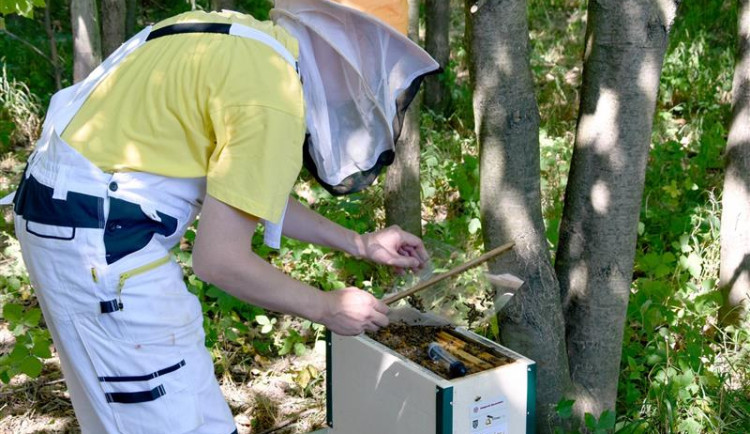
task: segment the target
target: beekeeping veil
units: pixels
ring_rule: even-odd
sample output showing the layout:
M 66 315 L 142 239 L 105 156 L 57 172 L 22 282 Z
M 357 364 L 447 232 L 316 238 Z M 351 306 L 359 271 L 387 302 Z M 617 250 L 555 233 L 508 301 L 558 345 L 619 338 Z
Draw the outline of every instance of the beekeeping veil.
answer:
M 304 148 L 304 162 L 306 167 L 330 193 L 340 195 L 356 192 L 371 184 L 383 167 L 391 164 L 395 156 L 394 147 L 400 133 L 406 109 L 414 97 L 423 77 L 438 70 L 439 66 L 424 50 L 390 26 L 367 14 L 326 0 L 276 0 L 275 7 L 271 12 L 271 18 L 299 41 L 299 63 L 305 98 L 308 135 Z

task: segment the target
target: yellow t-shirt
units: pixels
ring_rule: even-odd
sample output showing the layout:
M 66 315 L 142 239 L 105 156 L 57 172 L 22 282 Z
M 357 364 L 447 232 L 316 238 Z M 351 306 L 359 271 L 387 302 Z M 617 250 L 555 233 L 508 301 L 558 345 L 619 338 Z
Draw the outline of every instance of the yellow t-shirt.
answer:
M 295 69 L 270 47 L 256 40 L 222 34 L 194 33 L 167 36 L 148 41 L 131 54 L 97 86 L 63 133 L 62 138 L 105 172 L 138 171 L 182 178 L 207 176 L 207 193 L 239 210 L 277 223 L 302 164 L 302 146 L 305 132 L 304 107 L 301 84 Z M 278 26 L 238 13 L 188 12 L 159 23 L 153 29 L 176 23 L 193 22 L 239 23 L 267 33 L 284 45 L 295 58 L 298 54 L 297 41 Z

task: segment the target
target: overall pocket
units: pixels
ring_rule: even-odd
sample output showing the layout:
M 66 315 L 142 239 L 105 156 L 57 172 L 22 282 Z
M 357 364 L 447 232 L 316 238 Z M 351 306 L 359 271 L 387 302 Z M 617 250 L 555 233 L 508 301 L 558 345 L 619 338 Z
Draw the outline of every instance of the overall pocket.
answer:
M 194 430 L 204 423 L 195 392 L 191 386 L 192 382 L 186 367 L 191 361 L 185 358 L 178 348 L 166 342 L 157 342 L 146 344 L 136 344 L 114 340 L 104 331 L 94 318 L 82 318 L 74 324 L 84 344 L 101 386 L 101 398 L 112 410 L 119 431 L 127 434 L 182 433 Z
M 76 228 L 74 227 L 49 225 L 26 220 L 26 232 L 40 238 L 65 241 L 70 241 L 75 238 Z

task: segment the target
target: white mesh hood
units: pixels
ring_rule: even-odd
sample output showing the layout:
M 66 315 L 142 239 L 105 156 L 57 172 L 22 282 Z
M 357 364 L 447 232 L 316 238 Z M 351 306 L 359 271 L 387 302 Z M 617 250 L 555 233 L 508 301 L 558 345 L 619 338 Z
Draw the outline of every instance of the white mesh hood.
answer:
M 393 163 L 394 146 L 400 132 L 405 110 L 415 95 L 422 77 L 438 70 L 439 66 L 424 50 L 397 31 L 375 18 L 350 8 L 324 0 L 276 0 L 275 7 L 271 12 L 271 18 L 299 41 L 299 61 L 306 105 L 306 117 L 309 135 L 305 147 L 305 165 L 325 188 L 334 194 L 346 194 L 361 190 L 374 181 L 383 166 Z

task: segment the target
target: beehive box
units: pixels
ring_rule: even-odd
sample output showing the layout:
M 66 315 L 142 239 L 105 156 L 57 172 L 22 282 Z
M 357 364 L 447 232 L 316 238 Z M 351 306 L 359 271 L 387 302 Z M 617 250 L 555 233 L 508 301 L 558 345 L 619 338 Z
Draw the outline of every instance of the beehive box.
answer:
M 344 337 L 329 333 L 327 351 L 327 418 L 331 433 L 344 434 L 513 434 L 535 433 L 535 363 L 527 358 L 470 331 L 454 328 L 451 334 L 513 359 L 510 363 L 492 369 L 470 373 L 462 378 L 446 379 L 365 335 L 354 337 Z

